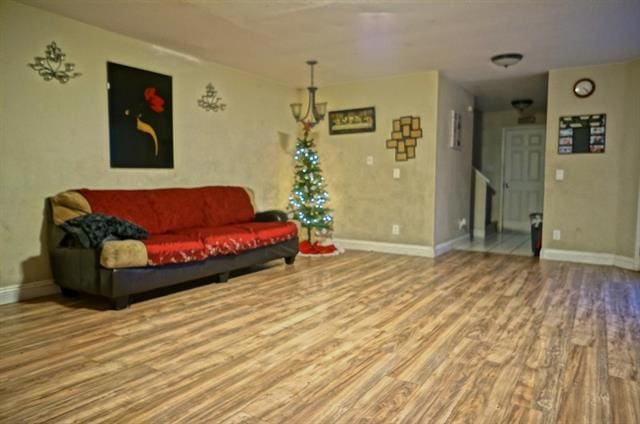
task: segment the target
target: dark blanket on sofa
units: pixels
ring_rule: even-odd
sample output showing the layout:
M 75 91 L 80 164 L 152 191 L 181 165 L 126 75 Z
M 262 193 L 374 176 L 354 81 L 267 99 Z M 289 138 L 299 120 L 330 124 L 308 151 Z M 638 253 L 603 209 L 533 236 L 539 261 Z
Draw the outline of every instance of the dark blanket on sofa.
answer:
M 113 216 L 102 214 L 94 213 L 80 216 L 69 220 L 63 223 L 60 227 L 67 233 L 67 245 L 79 247 L 90 248 L 99 247 L 105 240 L 124 239 L 133 239 L 142 240 L 148 238 L 148 232 L 143 228 L 131 222 Z

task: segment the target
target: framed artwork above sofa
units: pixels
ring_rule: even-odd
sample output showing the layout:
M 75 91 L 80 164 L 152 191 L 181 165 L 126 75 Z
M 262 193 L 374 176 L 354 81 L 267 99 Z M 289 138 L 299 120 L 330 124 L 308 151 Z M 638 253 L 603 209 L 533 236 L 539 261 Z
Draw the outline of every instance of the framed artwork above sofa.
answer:
M 172 77 L 166 75 L 114 63 L 107 62 L 109 112 L 110 166 L 114 168 L 173 168 L 172 84 Z

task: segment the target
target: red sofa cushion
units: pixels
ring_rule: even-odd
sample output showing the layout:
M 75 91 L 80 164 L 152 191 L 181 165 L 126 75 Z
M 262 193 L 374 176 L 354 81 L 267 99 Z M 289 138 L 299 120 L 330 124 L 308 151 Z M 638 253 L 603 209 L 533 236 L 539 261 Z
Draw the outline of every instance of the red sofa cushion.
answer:
M 206 227 L 214 227 L 231 224 L 253 221 L 255 218 L 255 212 L 252 201 L 245 188 L 238 187 L 212 186 L 204 188 L 204 197 L 206 204 L 205 209 L 206 213 L 205 224 Z
M 297 234 L 297 226 L 292 222 L 249 222 L 240 224 L 215 227 L 196 228 L 182 231 L 180 233 L 190 237 L 197 237 L 201 239 L 210 256 L 235 254 L 258 247 L 271 245 L 294 238 Z
M 289 240 L 297 236 L 297 226 L 292 222 L 283 222 L 275 221 L 273 222 L 251 222 L 240 224 L 237 226 L 248 230 L 255 234 L 257 238 L 259 246 L 265 246 L 274 244 Z
M 249 230 L 235 225 L 230 225 L 226 226 L 198 228 L 186 230 L 182 233 L 192 237 L 198 237 L 203 243 L 209 255 L 211 256 L 235 254 L 258 247 L 258 241 L 256 235 Z
M 143 227 L 151 234 L 162 232 L 162 228 L 157 215 L 152 205 L 147 196 L 141 195 L 139 190 L 94 190 L 82 189 L 77 191 L 85 197 L 94 213 L 101 213 L 115 216 L 132 222 Z
M 153 266 L 183 263 L 203 260 L 208 257 L 207 251 L 201 240 L 196 237 L 192 237 L 182 234 L 159 234 L 154 235 L 150 235 L 148 239 L 142 241 L 146 246 L 148 258 L 148 265 Z
M 135 190 L 96 190 L 82 189 L 77 191 L 83 195 L 89 203 L 93 212 L 111 215 L 133 222 L 143 227 L 151 234 L 161 234 L 189 228 L 206 227 L 212 227 L 248 221 L 255 219 L 255 212 L 247 191 L 241 187 L 233 187 L 211 186 L 212 187 Z

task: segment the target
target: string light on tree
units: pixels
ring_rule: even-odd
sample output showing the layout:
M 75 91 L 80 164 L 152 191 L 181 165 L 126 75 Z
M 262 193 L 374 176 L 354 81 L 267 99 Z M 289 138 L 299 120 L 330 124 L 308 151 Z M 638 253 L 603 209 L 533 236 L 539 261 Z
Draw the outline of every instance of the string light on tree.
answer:
M 296 160 L 293 189 L 289 198 L 289 208 L 293 213 L 293 218 L 299 221 L 307 233 L 307 239 L 310 243 L 312 229 L 332 231 L 333 219 L 329 209 L 325 205 L 329 196 L 325 188 L 324 178 L 321 174 L 318 155 L 314 149 L 313 139 L 309 139 L 308 132 L 304 132 L 304 138 L 298 138 L 294 159 Z

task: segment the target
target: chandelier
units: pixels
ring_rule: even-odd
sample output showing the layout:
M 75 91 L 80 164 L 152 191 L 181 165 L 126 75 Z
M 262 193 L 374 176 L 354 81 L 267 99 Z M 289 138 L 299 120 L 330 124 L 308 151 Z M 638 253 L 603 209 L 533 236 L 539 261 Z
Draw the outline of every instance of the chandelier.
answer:
M 306 62 L 310 67 L 310 86 L 307 87 L 309 95 L 309 101 L 307 111 L 303 118 L 301 117 L 302 103 L 294 103 L 290 104 L 293 116 L 297 122 L 299 122 L 303 124 L 304 131 L 307 132 L 322 120 L 326 114 L 327 102 L 319 103 L 315 103 L 315 98 L 317 89 L 314 85 L 314 71 L 313 67 L 317 64 L 317 60 L 309 60 Z

